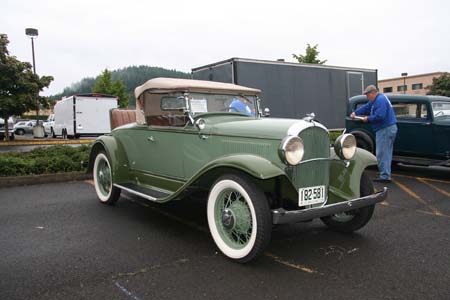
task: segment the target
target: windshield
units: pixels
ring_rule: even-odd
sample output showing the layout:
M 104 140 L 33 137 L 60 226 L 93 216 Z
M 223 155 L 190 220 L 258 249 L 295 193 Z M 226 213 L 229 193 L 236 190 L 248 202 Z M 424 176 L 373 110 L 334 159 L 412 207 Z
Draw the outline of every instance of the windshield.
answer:
M 439 117 L 449 118 L 450 116 L 450 102 L 440 101 L 434 101 L 436 102 L 432 102 L 432 104 L 433 114 L 435 118 L 441 118 Z
M 199 114 L 217 112 L 225 112 L 242 114 L 250 116 L 256 116 L 256 96 L 232 95 L 206 94 L 195 93 L 191 93 L 189 96 L 190 110 L 194 115 Z

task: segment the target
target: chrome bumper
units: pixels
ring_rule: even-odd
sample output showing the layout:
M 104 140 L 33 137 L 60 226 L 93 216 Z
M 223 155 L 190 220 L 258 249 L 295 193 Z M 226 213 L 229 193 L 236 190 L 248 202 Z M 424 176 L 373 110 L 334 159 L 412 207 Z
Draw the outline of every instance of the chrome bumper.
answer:
M 371 195 L 342 202 L 328 205 L 322 207 L 300 210 L 288 211 L 282 208 L 272 210 L 273 224 L 282 224 L 295 223 L 310 220 L 321 217 L 330 216 L 334 214 L 356 209 L 375 204 L 384 201 L 387 197 L 387 189 L 385 186 L 382 191 L 377 192 Z

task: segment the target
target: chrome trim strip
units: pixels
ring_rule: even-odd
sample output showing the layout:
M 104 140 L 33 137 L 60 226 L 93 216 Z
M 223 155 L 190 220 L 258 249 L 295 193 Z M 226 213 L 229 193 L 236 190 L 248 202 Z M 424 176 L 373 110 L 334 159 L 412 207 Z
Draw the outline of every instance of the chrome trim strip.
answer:
M 113 185 L 115 186 L 126 191 L 141 197 L 146 199 L 149 200 L 154 201 L 156 202 L 157 200 L 158 199 L 151 196 L 141 193 L 126 187 L 116 184 Z
M 290 135 L 297 136 L 304 130 L 311 127 L 319 127 L 323 129 L 328 132 L 328 130 L 325 126 L 320 123 L 312 121 L 313 122 L 309 122 L 301 120 L 293 124 L 288 128 L 287 135 Z

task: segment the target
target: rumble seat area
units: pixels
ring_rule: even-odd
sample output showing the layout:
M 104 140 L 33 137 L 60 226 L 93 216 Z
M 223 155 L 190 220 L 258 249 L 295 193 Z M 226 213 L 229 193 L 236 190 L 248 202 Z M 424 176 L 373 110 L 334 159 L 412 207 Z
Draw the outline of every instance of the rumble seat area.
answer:
M 110 110 L 111 126 L 111 130 L 120 126 L 127 124 L 136 122 L 136 112 L 137 111 L 133 110 L 115 109 Z

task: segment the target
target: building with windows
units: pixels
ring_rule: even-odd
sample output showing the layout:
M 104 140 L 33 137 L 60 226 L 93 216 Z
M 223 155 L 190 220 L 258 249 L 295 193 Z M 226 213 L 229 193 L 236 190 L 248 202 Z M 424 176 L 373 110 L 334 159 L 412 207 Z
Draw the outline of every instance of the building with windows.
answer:
M 435 72 L 433 73 L 421 74 L 380 80 L 378 82 L 378 86 L 379 90 L 383 93 L 407 94 L 411 94 L 426 95 L 428 91 L 427 86 L 431 85 L 434 77 L 439 77 L 447 72 Z

